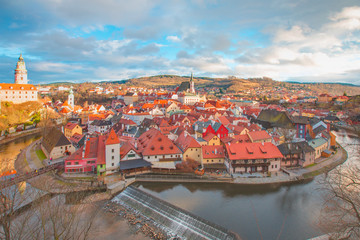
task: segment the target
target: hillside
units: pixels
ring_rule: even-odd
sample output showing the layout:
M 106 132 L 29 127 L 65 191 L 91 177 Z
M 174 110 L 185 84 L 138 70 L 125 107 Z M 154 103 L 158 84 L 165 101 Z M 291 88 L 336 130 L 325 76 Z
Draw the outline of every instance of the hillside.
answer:
M 348 96 L 359 95 L 360 93 L 360 87 L 356 86 L 340 84 L 320 83 L 307 84 L 303 83 L 287 82 L 282 82 L 273 80 L 270 78 L 255 78 L 243 79 L 234 77 L 222 78 L 194 77 L 194 81 L 197 88 L 206 87 L 218 87 L 226 89 L 230 92 L 235 92 L 254 89 L 257 88 L 270 88 L 280 86 L 287 88 L 292 88 L 301 87 L 308 88 L 319 93 L 328 93 L 334 95 L 343 95 L 344 91 Z M 171 86 L 175 87 L 180 85 L 183 81 L 189 81 L 190 76 L 162 75 L 155 76 L 135 78 L 127 80 L 109 82 L 89 83 L 81 83 L 77 90 L 83 89 L 84 93 L 91 88 L 99 85 L 104 86 L 123 84 L 126 86 L 145 87 L 150 88 L 169 87 Z M 53 84 L 48 84 L 51 86 L 59 86 L 58 82 Z M 78 84 L 70 84 L 74 86 Z
M 21 123 L 25 123 L 26 122 L 31 123 L 34 121 L 40 121 L 40 117 L 39 112 L 43 105 L 38 102 L 34 101 L 29 101 L 31 102 L 27 102 L 19 104 L 14 104 L 10 102 L 1 102 L 0 126 L 0 130 L 6 129 L 10 126 L 14 126 Z
M 236 91 L 245 90 L 262 86 L 269 86 L 275 82 L 275 81 L 266 78 L 262 79 L 240 79 L 232 77 L 228 78 L 219 78 L 197 77 L 193 77 L 196 87 L 219 87 L 228 89 L 230 91 Z M 167 86 L 178 86 L 185 81 L 189 81 L 190 77 L 188 76 L 163 75 L 145 77 L 129 79 L 125 85 L 132 86 L 156 87 Z

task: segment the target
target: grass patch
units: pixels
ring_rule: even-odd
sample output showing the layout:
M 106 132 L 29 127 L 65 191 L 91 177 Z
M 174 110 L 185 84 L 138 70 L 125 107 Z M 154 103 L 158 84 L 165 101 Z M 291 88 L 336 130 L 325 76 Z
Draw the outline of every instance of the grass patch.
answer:
M 46 157 L 46 156 L 41 149 L 37 150 L 36 149 L 36 154 L 39 160 L 42 161 L 47 158 Z
M 308 168 L 316 165 L 316 163 L 312 163 L 314 164 L 311 164 L 305 167 L 306 168 Z

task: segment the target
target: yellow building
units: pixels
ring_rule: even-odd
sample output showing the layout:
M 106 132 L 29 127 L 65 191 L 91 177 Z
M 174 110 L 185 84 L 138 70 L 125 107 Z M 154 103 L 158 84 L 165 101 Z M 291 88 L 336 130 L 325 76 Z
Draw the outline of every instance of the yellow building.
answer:
M 212 145 L 210 146 L 202 146 L 202 165 L 204 168 L 206 172 L 222 171 L 226 171 L 226 166 L 224 165 L 225 157 L 225 151 L 223 146 L 216 146 Z
M 186 161 L 193 160 L 201 164 L 202 156 L 201 145 L 191 136 L 184 132 L 176 139 L 175 144 L 180 148 L 183 153 L 183 160 Z
M 221 145 L 221 143 L 220 138 L 215 135 L 211 133 L 207 134 L 203 139 L 208 143 L 207 145 L 212 146 L 216 145 L 215 146 Z
M 82 129 L 79 125 L 75 123 L 71 123 L 69 122 L 64 128 L 64 135 L 69 139 L 76 133 L 80 134 L 81 136 L 82 134 Z

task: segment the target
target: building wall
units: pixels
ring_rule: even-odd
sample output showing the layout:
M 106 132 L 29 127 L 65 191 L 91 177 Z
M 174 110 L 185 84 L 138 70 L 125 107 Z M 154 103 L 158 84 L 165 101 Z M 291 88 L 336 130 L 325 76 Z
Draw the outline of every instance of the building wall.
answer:
M 131 150 L 121 159 L 122 161 L 129 160 L 140 159 L 141 157 L 141 156 L 132 150 Z
M 75 128 L 71 129 L 65 128 L 65 130 L 64 134 L 67 138 L 71 138 L 75 133 L 77 133 L 81 135 L 82 135 L 82 129 L 81 127 L 77 125 Z
M 224 159 L 226 158 L 205 158 L 207 159 L 202 159 L 202 164 L 219 164 L 224 163 Z
M 327 149 L 328 149 L 328 142 L 326 142 L 326 143 L 315 148 L 315 159 L 319 159 L 317 158 L 321 157 L 321 152 Z
M 201 163 L 202 159 L 202 149 L 200 148 L 188 148 L 183 154 L 183 160 L 186 161 L 189 159 L 191 159 L 197 161 L 199 163 Z
M 67 151 L 71 153 L 75 152 L 75 146 L 74 148 L 71 144 L 69 145 L 54 147 L 51 151 L 48 157 L 49 158 L 55 159 L 59 158 L 64 157 L 66 156 L 65 152 Z
M 211 145 L 221 145 L 221 142 L 219 137 L 216 136 L 212 138 L 208 143 L 209 147 Z
M 5 89 L 0 89 L 0 100 L 3 101 L 7 101 L 15 103 L 21 103 L 29 101 L 37 101 L 38 99 L 38 92 L 34 86 L 34 89 L 30 90 L 15 90 L 9 89 L 11 90 Z
M 120 144 L 113 144 L 109 145 L 106 145 L 105 150 L 106 168 L 106 174 L 111 173 L 116 171 L 116 169 L 120 167 Z
M 143 156 L 143 159 L 149 162 L 157 162 L 161 160 L 162 159 L 173 159 L 178 158 L 182 159 L 182 154 L 164 154 L 166 155 L 160 154 L 162 155 L 153 155 Z

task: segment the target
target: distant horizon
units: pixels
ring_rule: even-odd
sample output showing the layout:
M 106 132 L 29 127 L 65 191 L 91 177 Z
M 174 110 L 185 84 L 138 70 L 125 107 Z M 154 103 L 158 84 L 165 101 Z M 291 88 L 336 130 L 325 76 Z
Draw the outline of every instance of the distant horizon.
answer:
M 124 82 L 128 81 L 132 79 L 136 79 L 149 77 L 154 77 L 163 75 L 170 76 L 174 76 L 181 77 L 190 78 L 190 76 L 184 75 L 160 74 L 162 75 L 144 76 L 126 79 L 110 80 L 96 80 L 84 82 L 76 82 L 68 80 L 59 81 L 44 83 L 32 83 L 31 79 L 30 81 L 29 79 L 29 84 L 38 85 L 42 85 L 59 84 L 63 83 L 70 84 L 94 83 L 103 83 Z M 274 79 L 271 78 L 273 81 L 290 83 L 299 84 L 334 84 L 345 85 L 349 86 L 360 87 L 360 85 L 352 84 L 354 83 L 338 82 L 304 82 L 288 80 L 284 81 L 281 81 Z M 198 76 L 194 76 L 195 80 L 197 78 L 211 78 L 228 79 L 228 77 L 218 77 Z M 240 78 L 246 80 L 258 78 L 269 78 L 271 77 L 251 77 L 247 78 Z M 13 82 L 0 82 L 1 83 L 15 83 Z
M 159 1 L 140 0 L 126 1 L 122 0 L 114 1 L 82 0 L 75 1 L 65 0 L 50 1 L 46 0 L 25 1 L 21 0 L 3 1 L 0 11 L 3 20 L 0 25 L 2 35 L 0 41 L 0 82 L 13 83 L 14 71 L 18 57 L 22 52 L 27 68 L 30 82 L 34 84 L 69 81 L 74 82 L 111 81 L 158 75 L 181 75 L 193 73 L 197 76 L 206 76 L 214 78 L 232 76 L 245 79 L 266 76 L 278 81 L 348 83 L 360 86 L 360 4 L 358 0 L 319 0 L 315 2 L 308 0 L 298 1 L 286 0 L 282 1 L 260 0 L 255 2 L 251 0 L 206 1 L 202 0 Z

